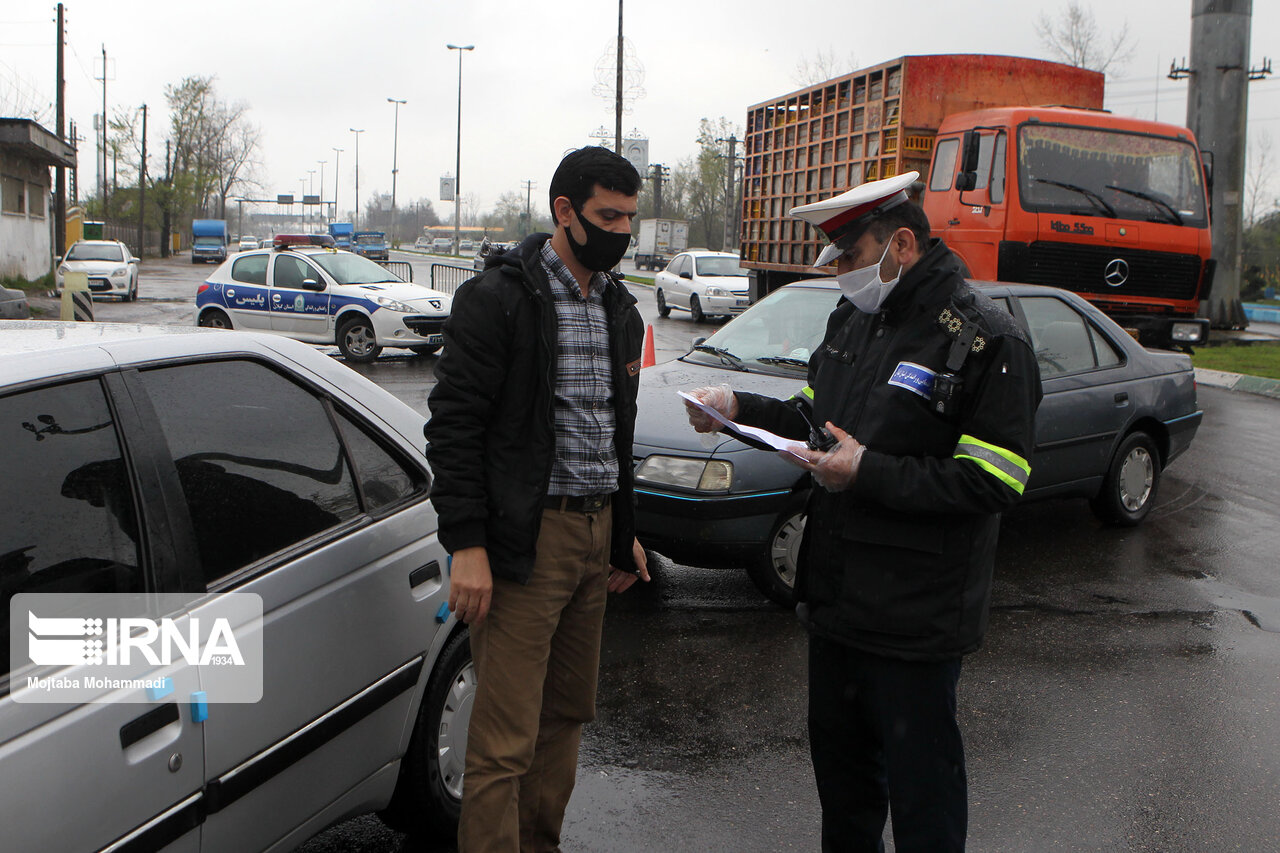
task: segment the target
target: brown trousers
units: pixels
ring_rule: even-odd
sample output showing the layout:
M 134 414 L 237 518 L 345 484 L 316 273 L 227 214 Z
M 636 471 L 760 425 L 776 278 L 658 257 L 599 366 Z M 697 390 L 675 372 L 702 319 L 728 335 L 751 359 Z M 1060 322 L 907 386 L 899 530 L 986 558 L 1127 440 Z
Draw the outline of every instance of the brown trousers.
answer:
M 564 814 L 574 786 L 582 724 L 594 718 L 602 626 L 607 594 L 611 507 L 590 513 L 544 510 L 534 570 L 528 585 L 495 579 L 490 614 L 471 630 L 471 643 L 477 678 L 477 690 L 470 722 L 458 840 L 459 853 L 557 851 Z

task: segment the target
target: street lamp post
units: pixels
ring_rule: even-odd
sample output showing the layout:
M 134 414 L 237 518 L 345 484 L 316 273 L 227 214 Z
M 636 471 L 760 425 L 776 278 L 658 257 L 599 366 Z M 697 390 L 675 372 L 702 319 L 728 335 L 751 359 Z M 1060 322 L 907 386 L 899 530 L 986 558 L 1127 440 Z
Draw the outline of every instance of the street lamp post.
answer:
M 406 100 L 387 98 L 387 101 L 394 104 L 395 117 L 393 135 L 393 166 L 392 175 L 393 179 L 391 209 L 391 243 L 393 247 L 397 245 L 396 193 L 396 183 L 398 171 L 397 163 L 398 135 L 398 109 L 400 105 L 407 104 Z
M 308 177 L 309 185 L 309 191 L 305 194 L 314 196 L 314 177 L 317 170 L 307 170 L 309 178 Z M 304 215 L 304 222 L 306 222 L 307 218 L 305 214 L 306 209 L 305 204 L 305 195 L 304 197 L 303 211 Z M 308 223 L 307 228 L 312 227 Z
M 470 51 L 474 49 L 474 45 L 468 45 L 462 46 L 450 44 L 446 47 L 451 50 L 458 50 L 459 61 L 458 84 L 458 108 L 455 175 L 454 185 L 455 205 L 455 225 L 453 243 L 453 249 L 455 253 L 459 251 L 460 229 L 460 210 L 461 192 L 460 169 L 460 140 L 462 93 L 462 59 L 464 51 Z
M 325 207 L 323 203 L 324 185 L 324 167 L 328 160 L 320 160 L 316 162 L 320 165 L 321 186 L 320 197 L 320 206 L 321 218 L 327 222 L 328 218 L 325 212 Z
M 335 186 L 332 207 L 332 213 L 334 221 L 338 219 L 338 189 L 340 177 L 340 168 L 339 170 L 340 155 L 345 149 L 333 147 L 332 149 L 335 153 Z
M 364 129 L 349 128 L 349 130 L 355 134 L 355 176 L 354 180 L 355 190 L 355 195 L 353 219 L 353 229 L 358 231 L 359 201 L 359 134 L 364 132 Z

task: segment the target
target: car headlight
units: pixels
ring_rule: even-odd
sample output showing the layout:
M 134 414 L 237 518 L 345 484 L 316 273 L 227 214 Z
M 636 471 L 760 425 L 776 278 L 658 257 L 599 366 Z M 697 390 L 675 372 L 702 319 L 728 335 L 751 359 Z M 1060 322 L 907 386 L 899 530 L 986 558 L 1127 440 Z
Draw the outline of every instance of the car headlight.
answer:
M 1178 323 L 1176 322 L 1171 325 L 1171 339 L 1176 342 L 1185 343 L 1203 343 L 1203 328 L 1201 324 L 1195 323 Z
M 728 291 L 721 287 L 715 286 L 709 286 L 706 290 L 706 295 L 712 297 L 721 297 L 729 295 Z
M 637 468 L 634 476 L 637 482 L 674 486 L 708 492 L 720 492 L 728 490 L 732 484 L 733 466 L 730 462 L 658 455 L 648 456 Z
M 122 267 L 112 271 L 111 276 L 113 278 L 117 278 L 125 276 L 127 273 L 127 269 Z
M 373 300 L 381 306 L 397 312 L 406 313 L 415 313 L 416 309 L 406 303 L 384 296 L 377 296 Z

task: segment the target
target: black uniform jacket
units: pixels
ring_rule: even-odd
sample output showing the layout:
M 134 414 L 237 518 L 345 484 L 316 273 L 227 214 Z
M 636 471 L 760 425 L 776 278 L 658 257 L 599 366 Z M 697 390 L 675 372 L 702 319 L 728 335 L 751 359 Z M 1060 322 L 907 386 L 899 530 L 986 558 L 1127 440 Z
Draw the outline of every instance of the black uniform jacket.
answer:
M 812 632 L 872 653 L 903 659 L 940 660 L 968 653 L 979 647 L 987 624 L 999 514 L 1022 496 L 1034 442 L 1034 415 L 1042 393 L 1037 365 L 1024 333 L 1008 313 L 966 285 L 957 260 L 940 240 L 932 240 L 922 258 L 904 275 L 878 315 L 862 313 L 843 298 L 830 316 L 823 344 L 810 360 L 808 378 L 814 424 L 834 423 L 867 446 L 853 487 L 834 494 L 814 484 L 797 577 L 798 611 Z M 808 436 L 800 399 L 784 402 L 739 392 L 740 420 L 796 439 Z M 976 335 L 958 372 L 961 387 L 939 414 L 934 396 L 955 342 L 967 322 L 976 325 Z
M 510 252 L 488 258 L 485 271 L 458 288 L 444 331 L 444 349 L 435 370 L 436 384 L 429 396 L 430 419 L 425 427 L 426 452 L 434 477 L 430 495 L 439 517 L 441 542 L 450 553 L 471 546 L 486 546 L 493 576 L 527 584 L 533 568 L 543 506 L 556 449 L 554 418 L 557 324 L 551 289 L 539 257 L 548 234 L 534 234 Z M 643 326 L 634 297 L 612 276 L 603 296 L 608 320 L 616 420 L 615 443 L 619 467 L 618 490 L 613 499 L 611 566 L 636 572 L 631 548 L 635 533 L 632 450 Z

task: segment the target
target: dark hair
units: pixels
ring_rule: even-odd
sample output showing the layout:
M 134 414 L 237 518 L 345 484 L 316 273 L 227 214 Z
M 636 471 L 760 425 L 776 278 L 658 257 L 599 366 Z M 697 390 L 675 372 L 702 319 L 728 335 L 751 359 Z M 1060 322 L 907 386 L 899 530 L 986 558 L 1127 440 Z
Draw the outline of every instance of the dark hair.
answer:
M 625 158 L 601 146 L 587 146 L 571 152 L 562 159 L 552 178 L 549 193 L 553 223 L 555 218 L 554 201 L 563 195 L 569 199 L 575 210 L 579 210 L 594 193 L 597 185 L 607 190 L 620 192 L 629 196 L 638 195 L 641 185 L 641 179 L 635 167 Z
M 915 203 L 909 201 L 892 208 L 873 220 L 867 229 L 877 241 L 883 243 L 899 228 L 907 228 L 913 232 L 917 242 L 923 249 L 931 234 L 930 224 L 922 209 Z

